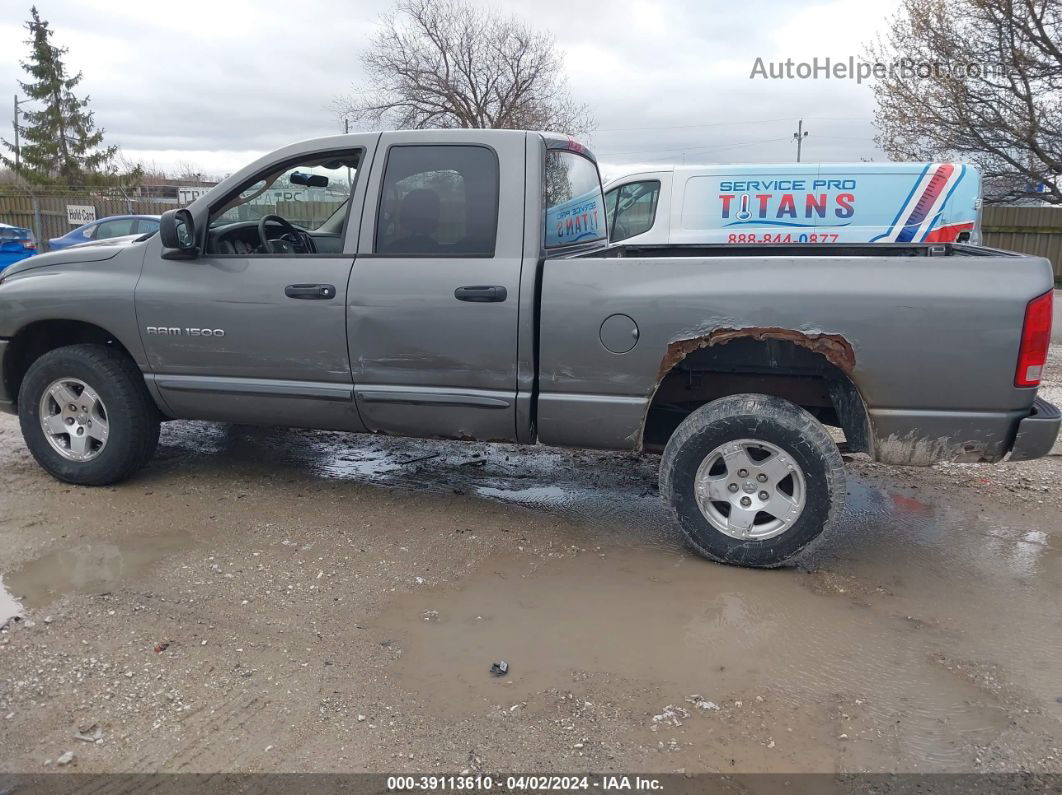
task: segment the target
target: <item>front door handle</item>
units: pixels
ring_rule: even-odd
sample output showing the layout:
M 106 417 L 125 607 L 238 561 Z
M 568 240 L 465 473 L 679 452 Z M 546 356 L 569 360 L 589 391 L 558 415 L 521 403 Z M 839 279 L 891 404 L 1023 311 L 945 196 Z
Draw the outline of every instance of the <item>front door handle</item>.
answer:
M 454 295 L 457 300 L 471 302 L 502 302 L 506 300 L 507 296 L 507 289 L 503 286 L 466 286 L 455 289 Z
M 296 299 L 311 300 L 327 300 L 333 298 L 336 294 L 336 288 L 330 284 L 295 284 L 286 286 L 284 292 L 287 297 Z

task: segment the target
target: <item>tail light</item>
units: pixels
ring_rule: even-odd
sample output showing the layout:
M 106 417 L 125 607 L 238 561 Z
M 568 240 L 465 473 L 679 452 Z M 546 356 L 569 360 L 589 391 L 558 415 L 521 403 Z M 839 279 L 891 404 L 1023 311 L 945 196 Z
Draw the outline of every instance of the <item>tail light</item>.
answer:
M 1039 385 L 1047 358 L 1051 335 L 1053 304 L 1053 289 L 1031 300 L 1026 307 L 1017 367 L 1014 383 L 1016 387 L 1035 387 Z

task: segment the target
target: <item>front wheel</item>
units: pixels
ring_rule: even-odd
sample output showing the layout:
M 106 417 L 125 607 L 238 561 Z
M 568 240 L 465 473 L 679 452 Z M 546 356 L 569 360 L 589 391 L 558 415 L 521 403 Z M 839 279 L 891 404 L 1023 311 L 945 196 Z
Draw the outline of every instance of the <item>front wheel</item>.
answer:
M 21 428 L 27 447 L 40 465 L 59 480 L 80 485 L 105 485 L 122 480 L 144 465 L 154 453 L 160 433 L 159 413 L 146 389 L 141 372 L 128 356 L 104 345 L 78 344 L 59 348 L 46 353 L 30 366 L 19 390 L 18 409 Z
M 670 506 L 689 544 L 703 556 L 718 562 L 753 567 L 779 567 L 800 553 L 834 523 L 846 497 L 844 467 L 838 448 L 824 427 L 805 410 L 779 397 L 746 393 L 719 399 L 692 412 L 680 425 L 667 443 L 661 463 L 660 494 Z

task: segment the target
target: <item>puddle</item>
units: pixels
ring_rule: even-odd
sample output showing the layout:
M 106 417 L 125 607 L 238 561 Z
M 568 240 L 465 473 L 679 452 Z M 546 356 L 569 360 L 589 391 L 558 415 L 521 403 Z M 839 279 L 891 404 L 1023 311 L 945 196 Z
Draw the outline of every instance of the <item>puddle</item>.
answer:
M 77 593 L 99 594 L 104 593 L 142 575 L 165 556 L 187 547 L 189 542 L 185 536 L 142 536 L 130 537 L 118 543 L 86 543 L 55 550 L 25 564 L 21 568 L 6 575 L 9 592 L 14 595 L 29 609 L 46 605 L 61 595 Z M 0 597 L 0 616 L 3 612 L 2 601 Z
M 317 477 L 434 493 L 462 493 L 548 512 L 580 524 L 591 540 L 672 550 L 684 548 L 657 494 L 657 458 L 506 444 L 460 443 L 285 429 L 264 429 L 193 422 L 167 423 L 162 442 L 162 458 L 174 471 L 230 475 L 233 463 L 250 471 L 274 474 L 285 469 Z M 1062 591 L 1060 544 L 1054 527 L 1035 526 L 1013 510 L 980 508 L 964 493 L 960 502 L 947 492 L 898 488 L 886 478 L 864 477 L 849 471 L 849 499 L 838 531 L 805 563 L 814 567 L 861 567 L 872 573 L 891 566 L 897 573 L 924 572 L 937 582 L 949 582 L 960 571 L 1007 580 L 1011 589 L 1020 578 L 1030 582 L 1045 578 Z
M 564 688 L 575 673 L 605 678 L 634 704 L 648 692 L 654 693 L 644 708 L 657 710 L 694 692 L 716 702 L 762 694 L 784 714 L 796 714 L 809 706 L 864 701 L 863 716 L 879 726 L 904 725 L 899 741 L 904 757 L 938 769 L 965 763 L 967 748 L 955 746 L 957 735 L 966 743 L 988 742 L 1008 724 L 1007 713 L 988 696 L 932 660 L 932 643 L 901 617 L 877 614 L 848 600 L 817 594 L 806 586 L 807 573 L 793 570 L 762 572 L 717 566 L 686 556 L 652 550 L 608 549 L 603 557 L 593 553 L 539 563 L 514 558 L 494 561 L 457 587 L 418 592 L 399 598 L 380 618 L 373 631 L 398 641 L 403 652 L 393 665 L 395 674 L 417 701 L 445 720 L 454 720 L 535 699 L 549 688 Z M 487 674 L 492 660 L 509 661 L 511 673 L 502 680 Z M 431 621 L 423 620 L 426 610 L 439 614 Z
M 0 578 L 0 628 L 3 628 L 12 619 L 21 615 L 23 609 L 21 603 L 6 589 L 2 578 Z
M 657 495 L 657 458 L 506 444 L 446 442 L 330 432 L 221 426 L 208 423 L 183 422 L 167 424 L 162 438 L 163 458 L 182 468 L 207 468 L 222 461 L 275 472 L 279 465 L 321 477 L 440 494 L 471 494 L 490 500 L 546 511 L 584 525 L 609 528 L 610 535 L 631 539 L 635 544 L 679 548 L 682 543 Z

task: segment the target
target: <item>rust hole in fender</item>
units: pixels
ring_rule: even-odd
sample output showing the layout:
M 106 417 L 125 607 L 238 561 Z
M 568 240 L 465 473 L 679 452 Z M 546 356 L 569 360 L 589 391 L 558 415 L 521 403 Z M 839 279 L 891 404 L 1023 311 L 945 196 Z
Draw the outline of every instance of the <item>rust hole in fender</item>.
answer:
M 719 328 L 704 336 L 670 342 L 657 375 L 657 384 L 680 362 L 696 350 L 728 343 L 736 339 L 773 340 L 788 341 L 820 354 L 849 376 L 855 366 L 855 353 L 850 343 L 842 335 L 825 333 L 808 333 L 776 327 L 749 327 L 745 328 Z

